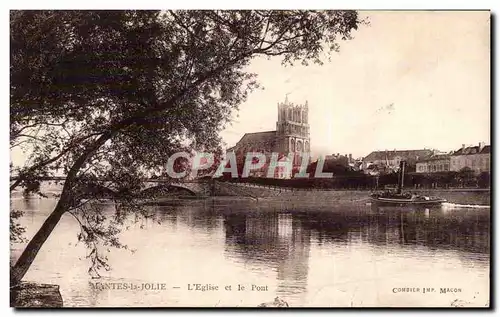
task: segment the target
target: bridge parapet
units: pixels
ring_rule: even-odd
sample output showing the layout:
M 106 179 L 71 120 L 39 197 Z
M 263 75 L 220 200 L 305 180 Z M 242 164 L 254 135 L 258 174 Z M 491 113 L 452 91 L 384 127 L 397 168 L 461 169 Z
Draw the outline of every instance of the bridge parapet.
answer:
M 148 181 L 146 184 L 146 189 L 159 188 L 157 189 L 164 188 L 169 188 L 184 189 L 189 192 L 193 195 L 200 196 L 210 196 L 212 192 L 212 181 L 185 181 L 187 182 L 180 181 L 176 182 L 166 181 L 158 181 Z

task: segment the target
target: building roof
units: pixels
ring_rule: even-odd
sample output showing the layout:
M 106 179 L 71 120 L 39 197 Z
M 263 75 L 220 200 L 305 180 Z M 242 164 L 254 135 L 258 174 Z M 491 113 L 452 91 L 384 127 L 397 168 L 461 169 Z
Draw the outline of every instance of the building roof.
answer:
M 452 153 L 453 156 L 463 155 L 482 154 L 490 154 L 491 152 L 491 146 L 489 145 L 485 145 L 481 150 L 479 146 L 475 146 L 463 147 L 457 150 Z
M 422 149 L 418 150 L 409 150 L 375 151 L 372 152 L 364 158 L 364 161 L 390 160 L 392 160 L 397 157 L 400 157 L 406 159 L 412 159 L 416 160 L 428 157 L 432 155 L 433 151 L 429 149 Z
M 427 158 L 422 159 L 418 160 L 418 163 L 425 162 L 436 161 L 441 160 L 445 160 L 450 158 L 450 155 L 448 154 L 436 154 L 438 155 L 433 155 Z
M 276 139 L 276 131 L 263 131 L 265 132 L 245 133 L 238 143 L 236 145 L 228 150 L 234 150 L 242 148 L 247 148 L 247 150 L 266 151 L 273 151 L 275 145 Z

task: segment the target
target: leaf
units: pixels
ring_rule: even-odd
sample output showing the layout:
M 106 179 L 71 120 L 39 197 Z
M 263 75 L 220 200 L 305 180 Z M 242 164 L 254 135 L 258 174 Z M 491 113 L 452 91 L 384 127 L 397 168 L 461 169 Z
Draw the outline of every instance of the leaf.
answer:
M 218 11 L 85 10 L 60 10 L 14 11 L 10 11 L 10 148 L 27 146 L 31 151 L 25 166 L 11 167 L 11 176 L 15 178 L 10 191 L 20 187 L 26 195 L 36 194 L 46 197 L 40 190 L 41 182 L 62 173 L 66 176 L 59 206 L 78 210 L 85 221 L 78 239 L 93 249 L 88 257 L 97 268 L 97 244 L 125 248 L 117 239 L 121 226 L 131 213 L 144 220 L 153 217 L 134 200 L 140 192 L 146 198 L 155 194 L 142 192 L 146 181 L 154 172 L 164 176 L 170 154 L 182 151 L 221 152 L 220 130 L 231 120 L 231 115 L 258 86 L 256 74 L 247 71 L 252 58 L 263 57 L 279 58 L 285 66 L 300 62 L 322 63 L 320 58 L 325 51 L 336 51 L 339 39 L 348 38 L 361 22 L 356 11 L 303 11 L 297 10 L 263 11 Z M 107 218 L 95 203 L 81 203 L 86 200 L 96 202 L 105 198 L 112 198 L 117 206 L 114 222 Z M 11 217 L 11 236 L 18 237 L 25 231 Z M 188 160 L 178 160 L 173 167 L 178 171 L 190 171 Z M 28 263 L 19 263 L 19 267 L 28 267 L 32 261 Z

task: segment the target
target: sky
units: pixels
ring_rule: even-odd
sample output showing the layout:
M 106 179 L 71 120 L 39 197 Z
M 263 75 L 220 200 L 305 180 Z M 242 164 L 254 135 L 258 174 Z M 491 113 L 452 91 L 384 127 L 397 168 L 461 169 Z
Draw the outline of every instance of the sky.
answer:
M 333 153 L 351 154 L 355 157 L 363 157 L 375 150 L 414 149 L 431 148 L 446 151 L 460 148 L 462 144 L 475 145 L 481 142 L 490 143 L 490 14 L 486 11 L 360 11 L 361 16 L 369 21 L 370 25 L 363 25 L 355 32 L 352 40 L 340 42 L 340 52 L 332 54 L 331 61 L 321 65 L 283 67 L 279 59 L 255 59 L 247 70 L 258 74 L 258 79 L 263 89 L 254 91 L 233 115 L 232 124 L 222 131 L 221 136 L 227 147 L 233 146 L 245 133 L 275 130 L 277 117 L 277 103 L 284 101 L 286 94 L 290 102 L 301 103 L 308 101 L 312 158 Z M 28 156 L 18 148 L 11 152 L 11 159 L 15 166 L 23 165 Z
M 463 144 L 476 145 L 480 142 L 490 143 L 490 14 L 486 11 L 419 11 L 362 11 L 360 16 L 368 18 L 369 24 L 356 31 L 352 40 L 340 42 L 340 52 L 332 54 L 331 61 L 321 65 L 283 67 L 278 59 L 255 59 L 248 70 L 258 74 L 258 79 L 264 89 L 253 92 L 233 117 L 233 122 L 220 134 L 228 147 L 233 146 L 245 133 L 274 130 L 277 118 L 277 103 L 284 101 L 286 94 L 290 102 L 301 103 L 308 101 L 311 145 L 312 156 L 339 153 L 362 157 L 375 150 L 412 149 L 430 148 L 445 151 L 457 149 Z

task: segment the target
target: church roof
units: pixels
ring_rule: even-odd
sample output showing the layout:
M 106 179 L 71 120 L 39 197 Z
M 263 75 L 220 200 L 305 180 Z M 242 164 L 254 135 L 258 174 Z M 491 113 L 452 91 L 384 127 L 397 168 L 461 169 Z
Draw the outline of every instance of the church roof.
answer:
M 231 150 L 244 147 L 250 150 L 254 150 L 258 151 L 263 150 L 268 151 L 272 151 L 274 148 L 276 140 L 276 131 L 263 131 L 265 132 L 245 133 L 243 136 Z

